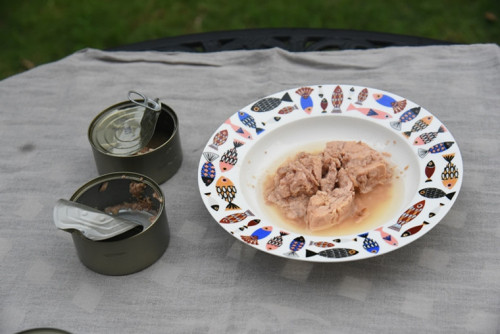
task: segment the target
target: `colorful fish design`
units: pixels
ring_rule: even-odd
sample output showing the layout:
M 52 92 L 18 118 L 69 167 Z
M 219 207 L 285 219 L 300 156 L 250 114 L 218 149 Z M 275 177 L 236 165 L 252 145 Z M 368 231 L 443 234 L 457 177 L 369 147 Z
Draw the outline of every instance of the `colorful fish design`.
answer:
M 415 226 L 407 230 L 401 234 L 401 237 L 407 237 L 409 236 L 414 235 L 420 231 L 424 225 L 428 225 L 429 223 L 425 221 L 421 224 L 422 225 Z
M 420 112 L 421 108 L 422 107 L 415 107 L 410 109 L 402 114 L 401 115 L 398 121 L 391 122 L 390 124 L 395 130 L 400 131 L 401 129 L 401 124 L 404 123 L 411 121 L 417 117 Z
M 298 106 L 296 105 L 292 105 L 294 106 L 288 106 L 284 107 L 278 111 L 278 114 L 283 115 L 288 114 L 298 109 Z
M 220 131 L 214 136 L 212 144 L 209 145 L 209 147 L 214 148 L 212 149 L 218 150 L 218 146 L 219 147 L 225 143 L 228 137 L 228 131 L 225 129 Z
M 332 113 L 340 113 L 341 111 L 341 109 L 340 108 L 343 102 L 344 95 L 341 87 L 339 86 L 337 86 L 333 91 L 331 100 L 333 107 Z
M 384 231 L 383 232 L 383 227 L 378 227 L 380 228 L 375 229 L 375 231 L 378 231 L 385 242 L 392 246 L 398 246 L 398 242 L 397 239 L 390 234 Z
M 368 252 L 373 254 L 377 254 L 379 250 L 379 244 L 374 240 L 370 238 L 368 238 L 368 233 L 362 233 L 364 234 L 360 234 L 357 236 L 364 238 L 363 244 L 363 248 Z
M 274 250 L 282 246 L 283 242 L 283 237 L 287 235 L 289 235 L 289 233 L 284 231 L 280 231 L 279 235 L 276 236 L 269 240 L 266 245 L 266 249 L 270 251 L 273 250 Z
M 209 207 L 216 211 L 218 211 L 220 207 L 217 201 L 212 197 L 211 196 L 211 192 L 205 193 L 206 197 L 207 195 L 207 200 Z
M 426 116 L 416 122 L 413 126 L 410 131 L 407 131 L 403 132 L 403 135 L 408 138 L 410 137 L 412 133 L 418 132 L 428 127 L 431 123 L 433 119 L 433 116 Z
M 358 98 L 356 104 L 361 105 L 367 99 L 368 95 L 368 90 L 369 89 L 365 88 L 359 93 Z
M 230 125 L 235 132 L 244 138 L 252 140 L 253 139 L 249 131 L 246 130 L 241 127 L 241 126 L 233 124 L 230 120 L 229 117 L 224 123 Z
M 404 98 L 404 100 L 397 101 L 393 98 L 387 95 L 378 93 L 379 94 L 373 94 L 375 101 L 384 106 L 393 108 L 394 113 L 396 114 L 402 111 L 403 111 L 406 106 L 407 102 Z
M 431 147 L 427 150 L 419 148 L 418 151 L 418 155 L 422 158 L 424 158 L 428 153 L 435 154 L 445 151 L 451 147 L 454 143 L 454 142 L 449 141 L 451 142 L 443 142 L 435 145 Z
M 249 244 L 254 245 L 258 245 L 258 240 L 265 238 L 270 235 L 274 227 L 270 226 L 265 226 L 255 231 L 249 236 L 240 236 L 242 240 Z
M 310 241 L 310 246 L 315 246 L 321 248 L 330 248 L 335 246 L 335 244 L 331 242 L 323 241 L 319 241 L 313 242 L 315 241 Z
M 283 102 L 292 102 L 292 100 L 288 93 L 285 93 L 281 98 L 271 97 L 265 98 L 258 101 L 256 103 L 252 105 L 251 110 L 255 112 L 267 112 L 272 110 L 276 108 Z
M 237 190 L 232 181 L 224 176 L 220 176 L 216 183 L 216 190 L 218 194 L 224 201 L 228 202 L 228 205 L 226 207 L 226 211 L 233 210 L 237 210 L 241 208 L 237 205 L 232 202 L 236 196 Z
M 307 114 L 311 114 L 311 113 L 313 109 L 313 101 L 310 95 L 314 89 L 310 87 L 302 87 L 297 90 L 296 93 L 297 94 L 301 96 L 300 103 L 302 108 Z
M 441 208 L 445 205 L 444 203 L 440 203 L 439 205 L 430 212 L 428 217 L 431 218 L 435 216 L 440 212 Z
M 253 219 L 245 225 L 238 228 L 239 231 L 244 231 L 244 230 L 249 228 L 250 227 L 258 225 L 261 221 L 260 219 Z M 236 231 L 233 231 L 230 233 L 234 235 Z
M 238 223 L 244 220 L 248 217 L 250 216 L 254 216 L 254 214 L 249 210 L 244 211 L 246 212 L 231 214 L 227 216 L 226 216 L 219 221 L 222 224 L 231 224 Z
M 437 136 L 439 133 L 443 133 L 447 131 L 445 127 L 442 124 L 436 132 L 428 132 L 421 135 L 416 138 L 413 143 L 415 145 L 422 145 L 427 144 L 434 140 Z
M 257 127 L 254 117 L 253 117 L 247 113 L 240 111 L 238 114 L 240 121 L 246 126 L 255 129 L 257 135 L 258 135 L 265 130 L 262 128 Z
M 306 249 L 306 257 L 310 257 L 318 255 L 327 258 L 343 258 L 353 256 L 359 253 L 357 250 L 345 248 L 332 248 L 330 249 L 322 250 L 319 252 L 315 252 L 308 249 Z
M 360 112 L 366 116 L 376 119 L 388 119 L 393 117 L 388 113 L 377 109 L 369 108 L 359 108 L 355 106 L 352 104 L 350 104 L 347 109 L 347 111 L 356 110 Z
M 219 165 L 221 172 L 225 172 L 231 170 L 236 164 L 238 160 L 238 157 L 237 148 L 245 144 L 241 141 L 235 140 L 233 142 L 233 148 L 230 149 L 225 152 L 222 156 L 219 162 Z
M 299 251 L 304 247 L 305 243 L 305 239 L 303 236 L 299 236 L 292 240 L 289 246 L 289 249 L 292 251 L 288 253 L 286 253 L 283 255 L 290 256 L 298 256 L 297 253 Z
M 452 192 L 447 194 L 442 190 L 437 188 L 425 188 L 420 190 L 419 189 L 419 194 L 424 197 L 432 199 L 445 197 L 449 199 L 450 200 L 454 197 L 455 193 L 456 192 Z
M 443 184 L 446 188 L 451 189 L 455 186 L 458 180 L 459 176 L 459 172 L 455 164 L 452 163 L 453 158 L 454 160 L 455 154 L 453 153 L 447 155 L 443 155 L 443 157 L 447 162 L 447 164 L 444 169 L 441 175 L 441 179 Z
M 398 219 L 396 223 L 396 224 L 393 225 L 389 227 L 389 228 L 398 232 L 401 230 L 402 226 L 408 223 L 418 216 L 422 211 L 425 206 L 425 200 L 422 200 L 406 210 Z
M 201 178 L 205 185 L 208 186 L 212 183 L 215 178 L 216 174 L 216 170 L 214 164 L 213 166 L 213 161 L 215 161 L 219 156 L 218 154 L 211 152 L 203 152 L 203 155 L 206 161 L 202 166 L 201 171 Z
M 425 168 L 425 174 L 427 178 L 425 182 L 431 182 L 432 180 L 431 178 L 435 171 L 436 167 L 433 161 L 431 159 L 427 164 Z

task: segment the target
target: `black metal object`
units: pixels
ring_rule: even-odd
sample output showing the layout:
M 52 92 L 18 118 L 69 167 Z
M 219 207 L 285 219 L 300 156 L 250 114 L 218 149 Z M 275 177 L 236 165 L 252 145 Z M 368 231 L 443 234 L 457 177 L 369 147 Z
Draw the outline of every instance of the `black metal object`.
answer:
M 450 45 L 450 42 L 420 37 L 385 33 L 350 30 L 331 29 L 295 28 L 271 28 L 267 29 L 253 29 L 222 31 L 185 35 L 146 41 L 112 48 L 107 51 L 146 51 L 150 50 L 159 51 L 216 52 L 214 51 L 266 49 L 276 47 L 295 52 L 306 51 L 319 51 L 378 48 L 392 46 Z

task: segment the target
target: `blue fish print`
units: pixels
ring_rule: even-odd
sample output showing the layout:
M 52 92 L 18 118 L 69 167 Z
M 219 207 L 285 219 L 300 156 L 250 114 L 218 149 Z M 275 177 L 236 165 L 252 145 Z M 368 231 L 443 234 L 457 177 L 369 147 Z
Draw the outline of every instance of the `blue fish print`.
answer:
M 363 244 L 363 248 L 368 252 L 373 254 L 377 254 L 379 250 L 379 244 L 374 240 L 370 238 L 368 238 L 368 233 L 363 233 L 358 236 L 364 238 Z
M 250 236 L 244 235 L 246 236 L 241 236 L 241 239 L 246 242 L 253 245 L 258 245 L 258 240 L 265 238 L 271 234 L 273 227 L 271 226 L 266 226 L 254 231 Z
M 246 126 L 252 128 L 256 130 L 257 135 L 264 131 L 264 129 L 257 127 L 256 124 L 255 120 L 252 116 L 247 113 L 240 111 L 238 114 L 240 121 Z

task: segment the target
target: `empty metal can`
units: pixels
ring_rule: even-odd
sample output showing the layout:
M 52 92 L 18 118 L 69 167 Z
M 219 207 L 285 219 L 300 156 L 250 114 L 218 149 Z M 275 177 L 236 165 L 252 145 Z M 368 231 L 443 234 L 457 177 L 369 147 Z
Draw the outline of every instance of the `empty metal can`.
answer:
M 97 169 L 100 174 L 123 171 L 128 171 L 147 175 L 160 185 L 174 175 L 182 163 L 182 152 L 180 140 L 178 118 L 174 111 L 163 103 L 158 103 L 159 114 L 152 138 L 144 147 L 139 147 L 141 119 L 145 112 L 145 107 L 137 104 L 148 105 L 146 99 L 131 101 L 127 101 L 116 104 L 106 109 L 96 116 L 89 126 L 88 133 L 88 138 L 91 145 Z
M 95 272 L 107 275 L 125 275 L 139 271 L 149 266 L 159 259 L 166 250 L 169 239 L 169 232 L 163 193 L 159 187 L 150 177 L 135 173 L 123 172 L 106 174 L 90 181 L 78 189 L 69 200 L 80 203 L 117 216 L 126 215 L 127 219 L 140 220 L 146 227 L 140 226 L 110 239 L 95 241 L 87 238 L 79 231 L 75 230 L 71 233 L 78 256 L 83 264 Z

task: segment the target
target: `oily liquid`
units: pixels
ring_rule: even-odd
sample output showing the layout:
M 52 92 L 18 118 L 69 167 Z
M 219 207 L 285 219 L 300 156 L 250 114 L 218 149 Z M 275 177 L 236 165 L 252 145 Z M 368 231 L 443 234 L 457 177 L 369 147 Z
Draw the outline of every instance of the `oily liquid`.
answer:
M 266 203 L 265 198 L 266 189 L 272 184 L 273 174 L 268 174 L 262 183 L 260 191 L 262 200 L 259 203 L 263 213 L 276 225 L 280 228 L 300 234 L 319 236 L 343 236 L 363 233 L 374 229 L 382 225 L 391 219 L 401 209 L 403 198 L 403 190 L 404 186 L 402 176 L 403 173 L 394 168 L 392 182 L 384 185 L 379 185 L 370 192 L 365 194 L 356 193 L 355 200 L 358 210 L 365 209 L 361 217 L 356 215 L 345 219 L 341 223 L 325 229 L 317 231 L 312 231 L 307 228 L 304 223 L 286 217 L 279 208 L 270 203 Z

